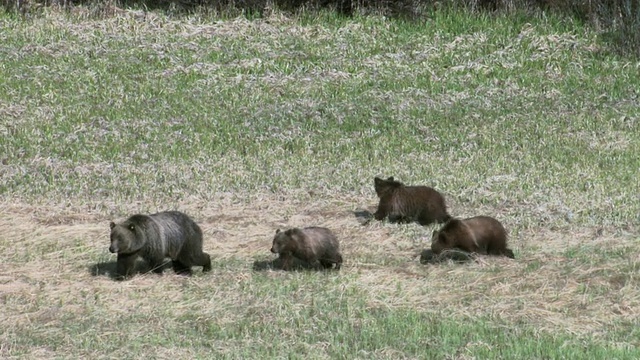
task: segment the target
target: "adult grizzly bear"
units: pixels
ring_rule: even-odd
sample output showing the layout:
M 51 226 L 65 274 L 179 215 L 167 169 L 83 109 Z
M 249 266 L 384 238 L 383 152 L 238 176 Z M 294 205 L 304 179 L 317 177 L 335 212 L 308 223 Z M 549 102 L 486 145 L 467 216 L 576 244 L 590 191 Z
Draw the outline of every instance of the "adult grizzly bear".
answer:
M 304 228 L 294 228 L 283 231 L 277 229 L 270 252 L 279 254 L 282 261 L 282 268 L 285 270 L 290 270 L 294 257 L 304 261 L 317 268 L 320 264 L 324 269 L 331 268 L 335 263 L 335 269 L 339 270 L 343 261 L 342 256 L 339 251 L 339 243 L 336 237 L 329 229 L 322 227 L 308 227 Z
M 149 264 L 155 273 L 162 273 L 165 258 L 171 258 L 174 271 L 179 274 L 191 275 L 191 266 L 203 266 L 203 272 L 211 271 L 211 263 L 210 256 L 202 250 L 203 241 L 201 229 L 192 219 L 182 212 L 174 211 L 167 211 L 149 215 L 137 214 L 118 224 L 111 222 L 111 244 L 108 251 L 118 254 L 116 277 L 120 279 L 133 275 L 135 261 L 140 256 Z
M 451 219 L 439 230 L 434 231 L 432 238 L 431 249 L 434 254 L 438 254 L 447 249 L 457 249 L 471 253 L 485 254 L 503 256 L 514 258 L 514 252 L 507 248 L 507 234 L 505 229 L 499 221 L 491 217 L 485 216 L 478 216 L 465 219 Z
M 447 212 L 444 197 L 437 191 L 431 187 L 423 186 L 407 186 L 391 177 L 385 180 L 375 176 L 374 181 L 376 193 L 380 199 L 377 211 L 374 214 L 375 219 L 382 220 L 388 216 L 389 221 L 402 223 L 415 221 L 424 226 L 435 222 L 442 223 L 447 221 L 451 218 Z

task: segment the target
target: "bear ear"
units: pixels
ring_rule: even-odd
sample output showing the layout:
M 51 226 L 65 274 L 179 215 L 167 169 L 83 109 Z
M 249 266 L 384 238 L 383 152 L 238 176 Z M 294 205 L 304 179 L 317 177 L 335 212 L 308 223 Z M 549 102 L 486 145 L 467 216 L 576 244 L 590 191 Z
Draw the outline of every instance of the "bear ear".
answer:
M 294 230 L 292 227 L 291 229 L 289 229 L 285 231 L 285 235 L 290 236 L 293 234 Z
M 392 176 L 390 177 L 389 178 L 388 176 L 387 181 L 394 181 L 394 177 Z
M 275 233 L 278 234 L 282 231 L 278 228 Z
M 110 222 L 110 229 L 113 229 L 116 225 L 114 222 Z

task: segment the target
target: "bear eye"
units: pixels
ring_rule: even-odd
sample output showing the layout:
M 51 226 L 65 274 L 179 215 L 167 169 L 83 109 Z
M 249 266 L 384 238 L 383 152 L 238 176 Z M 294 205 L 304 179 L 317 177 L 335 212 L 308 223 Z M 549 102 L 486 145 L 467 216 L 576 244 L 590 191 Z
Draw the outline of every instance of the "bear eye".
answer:
M 133 231 L 135 230 L 135 227 L 132 223 L 129 227 L 130 230 Z

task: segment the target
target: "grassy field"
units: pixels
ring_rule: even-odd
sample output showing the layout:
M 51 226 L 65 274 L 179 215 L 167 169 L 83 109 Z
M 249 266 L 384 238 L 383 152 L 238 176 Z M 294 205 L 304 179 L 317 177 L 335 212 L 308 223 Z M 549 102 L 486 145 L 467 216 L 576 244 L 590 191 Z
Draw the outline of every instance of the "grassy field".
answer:
M 276 13 L 261 19 L 168 18 L 160 14 L 125 11 L 98 19 L 79 8 L 68 14 L 53 12 L 27 19 L 0 13 L 0 358 L 212 358 L 245 359 L 279 358 L 410 359 L 640 359 L 640 155 L 640 65 L 635 61 L 610 55 L 594 33 L 576 23 L 547 16 L 480 16 L 444 10 L 421 22 L 409 23 L 377 17 L 343 19 L 327 15 L 295 18 Z M 507 227 L 516 259 L 486 258 L 467 264 L 420 265 L 417 258 L 435 228 L 374 222 L 361 226 L 354 213 L 376 207 L 373 176 L 393 176 L 406 183 L 431 185 L 445 194 L 451 215 L 462 217 L 484 214 L 497 217 Z M 186 211 L 203 227 L 206 251 L 213 257 L 213 272 L 185 278 L 166 271 L 163 277 L 145 273 L 120 283 L 108 277 L 116 257 L 109 253 L 109 223 L 131 215 L 171 209 Z M 340 237 L 345 262 L 339 272 L 259 270 L 256 265 L 275 258 L 269 251 L 275 229 L 311 225 L 328 226 Z

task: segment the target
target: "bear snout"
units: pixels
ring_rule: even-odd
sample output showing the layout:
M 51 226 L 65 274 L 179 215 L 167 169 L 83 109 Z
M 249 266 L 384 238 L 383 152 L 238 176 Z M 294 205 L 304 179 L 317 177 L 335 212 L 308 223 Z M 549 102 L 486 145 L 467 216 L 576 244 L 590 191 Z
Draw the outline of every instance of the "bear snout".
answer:
M 273 253 L 277 253 L 276 249 L 273 247 L 269 250 Z
M 109 251 L 112 253 L 117 253 L 118 249 L 113 245 L 112 244 L 109 248 Z

